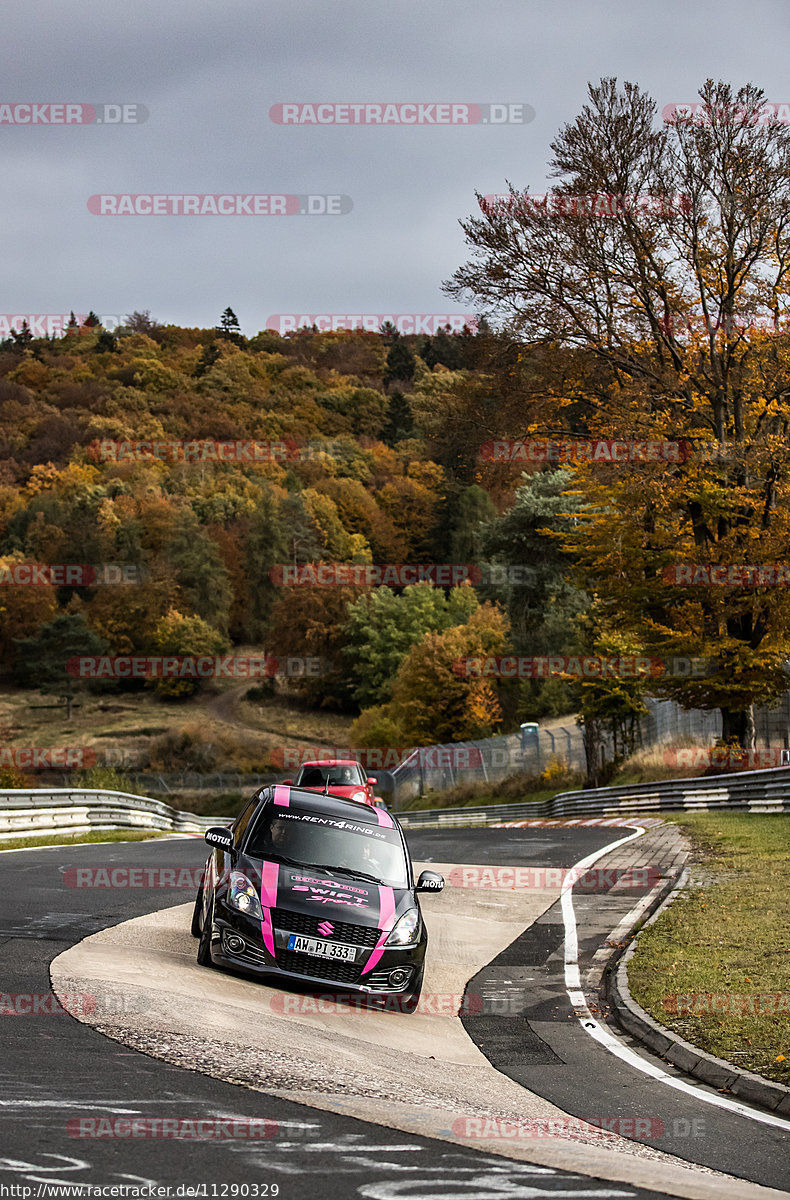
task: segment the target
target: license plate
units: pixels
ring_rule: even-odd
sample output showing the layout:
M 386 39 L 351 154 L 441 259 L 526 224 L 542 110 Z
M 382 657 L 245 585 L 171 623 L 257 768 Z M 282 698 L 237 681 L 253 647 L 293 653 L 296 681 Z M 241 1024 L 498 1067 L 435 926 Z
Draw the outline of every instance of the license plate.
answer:
M 354 962 L 356 958 L 356 947 L 339 943 L 325 941 L 298 935 L 289 935 L 287 949 L 318 957 Z

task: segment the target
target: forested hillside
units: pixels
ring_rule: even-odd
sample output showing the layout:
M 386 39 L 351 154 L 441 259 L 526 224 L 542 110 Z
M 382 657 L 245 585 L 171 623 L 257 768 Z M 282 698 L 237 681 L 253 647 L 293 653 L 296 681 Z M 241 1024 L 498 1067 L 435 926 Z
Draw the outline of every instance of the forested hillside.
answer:
M 523 476 L 524 463 L 492 464 L 480 447 L 495 437 L 530 427 L 521 387 L 526 373 L 548 374 L 544 363 L 526 369 L 508 343 L 486 331 L 413 338 L 358 332 L 239 335 L 228 321 L 212 331 L 164 327 L 137 313 L 117 336 L 89 323 L 58 339 L 30 339 L 23 329 L 0 346 L 0 645 L 7 680 L 58 692 L 149 688 L 185 699 L 204 684 L 190 677 L 85 680 L 63 676 L 63 664 L 80 655 L 220 655 L 242 646 L 267 652 L 278 688 L 302 693 L 311 704 L 365 713 L 359 736 L 403 744 L 483 735 L 546 711 L 567 711 L 574 703 L 560 682 L 499 685 L 452 671 L 459 658 L 511 651 L 555 653 L 571 635 L 567 618 L 580 607 L 579 595 L 565 580 L 561 553 L 540 525 L 561 526 L 563 472 Z M 303 582 L 317 563 L 395 565 L 391 572 L 336 574 L 328 587 Z M 530 572 L 485 569 L 491 563 L 530 563 Z M 95 567 L 95 574 L 66 571 L 74 563 Z M 29 564 L 39 564 L 38 586 L 28 572 Z
M 485 737 L 549 715 L 578 712 L 591 741 L 606 727 L 619 754 L 630 751 L 646 688 L 698 706 L 742 709 L 785 690 L 786 586 L 712 588 L 684 564 L 711 561 L 710 525 L 725 501 L 742 513 L 716 559 L 755 563 L 764 470 L 769 469 L 772 563 L 787 552 L 785 453 L 776 421 L 755 430 L 749 452 L 757 474 L 749 476 L 719 441 L 712 464 L 704 410 L 681 400 L 660 410 L 632 371 L 630 384 L 595 348 L 534 345 L 488 329 L 408 338 L 385 326 L 380 333 L 303 330 L 282 337 L 269 329 L 245 340 L 229 308 L 215 329 L 180 329 L 136 313 L 114 334 L 91 321 L 55 339 L 34 339 L 24 327 L 0 345 L 0 650 L 6 682 L 55 696 L 68 712 L 79 692 L 153 693 L 186 703 L 214 677 L 250 678 L 261 696 L 277 693 L 356 718 L 352 737 L 358 746 L 407 746 Z M 786 333 L 744 336 L 741 371 L 750 387 L 761 370 L 764 390 L 783 381 Z M 688 328 L 670 337 L 679 357 L 704 365 L 706 336 Z M 645 343 L 633 342 L 628 352 L 646 362 Z

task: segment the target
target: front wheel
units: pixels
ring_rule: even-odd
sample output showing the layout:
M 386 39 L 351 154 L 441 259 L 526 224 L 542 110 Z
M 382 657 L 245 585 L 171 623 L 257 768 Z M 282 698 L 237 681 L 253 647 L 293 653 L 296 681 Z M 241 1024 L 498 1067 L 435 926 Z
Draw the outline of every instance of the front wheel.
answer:
M 198 890 L 191 921 L 191 935 L 196 938 L 201 937 L 203 923 L 202 919 L 203 907 L 203 885 L 201 884 Z
M 211 908 L 202 923 L 197 954 L 197 961 L 199 965 L 210 968 L 215 967 L 211 955 L 211 943 L 213 928 L 213 900 Z

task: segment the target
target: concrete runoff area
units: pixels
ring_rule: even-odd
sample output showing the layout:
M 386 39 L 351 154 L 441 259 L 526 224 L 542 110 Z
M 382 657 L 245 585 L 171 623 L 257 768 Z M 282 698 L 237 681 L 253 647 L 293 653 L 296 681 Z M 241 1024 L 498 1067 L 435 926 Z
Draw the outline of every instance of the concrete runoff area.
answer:
M 115 1040 L 176 1065 L 318 1108 L 523 1161 L 651 1189 L 693 1200 L 719 1200 L 724 1186 L 729 1200 L 788 1195 L 707 1169 L 691 1166 L 666 1153 L 610 1133 L 591 1134 L 576 1119 L 496 1070 L 467 1034 L 457 1013 L 467 982 L 557 902 L 560 887 L 523 890 L 457 888 L 447 885 L 441 895 L 420 897 L 429 937 L 423 994 L 426 1010 L 410 1014 L 309 1004 L 309 994 L 284 989 L 241 976 L 200 967 L 195 960 L 196 942 L 188 932 L 193 901 L 129 920 L 88 937 L 54 959 L 51 965 L 52 987 L 61 998 L 82 992 L 96 998 L 96 1009 L 72 1014 Z M 464 1138 L 453 1127 L 461 1117 L 493 1122 L 534 1122 L 544 1131 L 548 1121 L 567 1122 L 571 1132 L 562 1135 Z M 446 875 L 461 865 L 430 862 L 422 865 Z

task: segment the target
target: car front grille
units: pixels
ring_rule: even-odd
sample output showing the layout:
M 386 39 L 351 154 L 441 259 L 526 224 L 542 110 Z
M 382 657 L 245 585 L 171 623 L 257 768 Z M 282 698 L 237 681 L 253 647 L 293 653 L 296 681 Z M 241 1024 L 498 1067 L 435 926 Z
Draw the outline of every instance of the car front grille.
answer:
M 342 922 L 332 921 L 333 931 L 328 937 L 318 929 L 325 919 L 319 915 L 297 913 L 286 909 L 276 908 L 272 910 L 272 922 L 276 929 L 280 931 L 318 938 L 324 940 L 337 941 L 347 944 L 372 948 L 376 945 L 380 932 L 377 928 Z
M 277 965 L 283 970 L 291 973 L 348 984 L 358 984 L 360 980 L 360 970 L 359 965 L 297 953 L 297 952 L 278 949 L 276 955 Z

